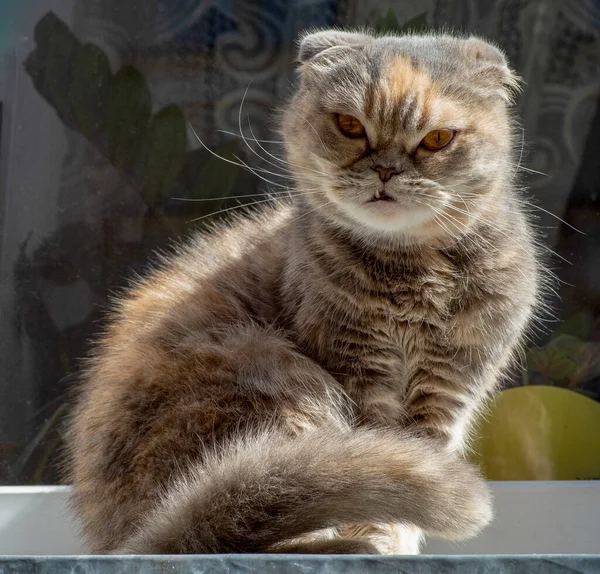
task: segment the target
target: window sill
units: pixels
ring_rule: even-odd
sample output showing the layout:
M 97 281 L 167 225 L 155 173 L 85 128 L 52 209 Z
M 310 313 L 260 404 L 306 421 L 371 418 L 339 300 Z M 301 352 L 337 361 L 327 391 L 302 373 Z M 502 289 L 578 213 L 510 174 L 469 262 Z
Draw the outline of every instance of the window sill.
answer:
M 600 529 L 600 481 L 539 482 L 491 482 L 495 500 L 496 518 L 480 537 L 463 543 L 451 543 L 439 540 L 429 540 L 423 553 L 439 555 L 574 554 L 591 554 L 600 552 L 598 533 Z M 40 486 L 36 487 L 0 487 L 0 555 L 84 555 L 84 548 L 67 505 L 69 488 L 58 486 Z M 0 562 L 0 574 L 4 571 Z

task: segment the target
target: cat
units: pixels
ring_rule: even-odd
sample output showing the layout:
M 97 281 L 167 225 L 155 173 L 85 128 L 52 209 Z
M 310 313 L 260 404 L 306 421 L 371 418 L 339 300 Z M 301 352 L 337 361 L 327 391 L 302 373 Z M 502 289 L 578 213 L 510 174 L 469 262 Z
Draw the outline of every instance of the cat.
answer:
M 539 306 L 541 282 L 539 251 L 515 184 L 517 140 L 512 105 L 520 84 L 501 51 L 482 39 L 444 34 L 393 36 L 331 30 L 306 33 L 299 42 L 299 86 L 281 115 L 286 160 L 276 160 L 295 182 L 288 198 L 194 236 L 119 297 L 81 377 L 68 432 L 69 480 L 74 486 L 74 504 L 92 553 L 215 553 L 238 552 L 357 553 L 418 553 L 424 533 L 457 540 L 477 535 L 493 518 L 491 498 L 485 482 L 465 457 L 473 420 L 512 364 Z

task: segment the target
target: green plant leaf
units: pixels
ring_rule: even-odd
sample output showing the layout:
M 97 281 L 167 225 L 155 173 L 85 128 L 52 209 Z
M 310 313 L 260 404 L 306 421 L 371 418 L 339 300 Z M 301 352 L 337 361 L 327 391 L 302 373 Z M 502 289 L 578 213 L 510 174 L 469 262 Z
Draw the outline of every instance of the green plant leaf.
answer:
M 392 32 L 398 30 L 400 27 L 397 17 L 394 11 L 390 8 L 386 14 L 379 16 L 376 23 L 376 27 L 377 31 L 384 33 Z
M 245 172 L 236 166 L 229 164 L 215 157 L 205 149 L 201 148 L 187 152 L 183 167 L 174 187 L 174 196 L 188 199 L 186 202 L 178 201 L 172 203 L 170 211 L 178 213 L 187 229 L 189 222 L 217 212 L 228 205 L 225 199 L 234 193 Z M 224 157 L 233 159 L 233 155 L 239 152 L 238 142 L 231 141 L 213 150 Z M 196 199 L 211 199 L 211 201 L 193 201 Z
M 118 167 L 130 173 L 136 159 L 140 152 L 151 114 L 151 100 L 148 88 L 140 72 L 131 66 L 125 66 L 111 79 L 107 88 L 105 115 L 105 124 L 109 159 Z
M 381 16 L 377 19 L 376 26 L 377 31 L 384 33 L 404 33 L 410 31 L 418 32 L 428 29 L 427 21 L 426 19 L 427 13 L 425 12 L 421 13 L 404 23 L 400 23 L 394 11 L 390 8 L 386 14 Z
M 404 23 L 398 30 L 399 32 L 404 33 L 411 31 L 414 32 L 422 32 L 428 30 L 429 27 L 427 23 L 427 13 L 423 12 L 410 20 Z
M 182 168 L 186 154 L 186 126 L 183 112 L 178 106 L 173 104 L 161 109 L 153 118 L 144 137 L 143 151 L 134 177 L 140 179 L 142 193 L 147 202 L 151 205 L 157 202 L 161 197 L 165 197 L 173 189 L 175 181 Z
M 88 43 L 79 48 L 74 57 L 71 70 L 70 99 L 74 117 L 78 127 L 82 134 L 92 140 L 96 141 L 102 129 L 104 117 L 103 110 L 106 99 L 105 91 L 112 77 L 108 58 L 97 46 Z
M 555 384 L 564 385 L 575 384 L 583 380 L 591 374 L 590 370 L 596 353 L 595 345 L 581 340 L 570 335 L 560 335 L 541 348 L 531 348 L 527 354 L 527 362 L 529 370 L 542 374 Z
M 594 314 L 588 310 L 584 310 L 570 317 L 563 322 L 557 331 L 557 334 L 568 334 L 583 339 L 589 339 L 593 330 L 595 322 Z
M 49 12 L 35 25 L 34 36 L 37 44 L 37 48 L 24 63 L 26 71 L 31 75 L 36 87 L 41 94 L 54 108 L 57 114 L 66 125 L 73 127 L 74 121 L 69 95 L 71 66 L 76 53 L 80 49 L 81 44 L 64 23 L 53 12 Z

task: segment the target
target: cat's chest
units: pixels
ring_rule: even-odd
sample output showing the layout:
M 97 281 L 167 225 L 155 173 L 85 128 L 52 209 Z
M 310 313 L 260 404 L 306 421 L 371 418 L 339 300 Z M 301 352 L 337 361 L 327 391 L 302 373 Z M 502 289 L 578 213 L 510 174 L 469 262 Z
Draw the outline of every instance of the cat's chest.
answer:
M 403 379 L 410 366 L 411 359 L 423 344 L 423 338 L 435 330 L 444 330 L 450 322 L 453 303 L 459 298 L 462 284 L 459 271 L 446 257 L 428 255 L 420 261 L 407 261 L 396 264 L 381 264 L 378 260 L 367 262 L 363 266 L 347 267 L 331 264 L 326 273 L 322 272 L 322 265 L 315 266 L 305 282 L 293 291 L 292 320 L 301 347 L 313 358 L 332 372 L 348 374 L 361 373 L 371 379 Z
M 346 338 L 342 332 L 337 342 L 331 350 L 332 357 L 341 371 L 353 375 L 357 373 L 368 373 L 372 380 L 391 380 L 398 381 L 403 380 L 410 369 L 414 355 L 423 345 L 423 334 L 426 330 L 425 323 L 421 321 L 415 321 L 411 313 L 406 313 L 391 306 L 384 312 L 374 313 L 362 319 L 356 327 L 357 338 L 357 345 L 348 345 L 344 342 Z
M 450 292 L 439 285 L 422 282 L 412 285 L 407 282 L 393 290 L 364 292 L 352 298 L 336 297 L 329 298 L 323 293 L 321 304 L 316 306 L 310 320 L 305 323 L 311 326 L 308 342 L 316 359 L 330 370 L 346 377 L 362 376 L 372 381 L 393 381 L 395 386 L 401 385 L 412 368 L 416 356 L 426 348 L 425 341 L 435 332 L 444 329 L 450 318 L 449 312 L 452 296 Z

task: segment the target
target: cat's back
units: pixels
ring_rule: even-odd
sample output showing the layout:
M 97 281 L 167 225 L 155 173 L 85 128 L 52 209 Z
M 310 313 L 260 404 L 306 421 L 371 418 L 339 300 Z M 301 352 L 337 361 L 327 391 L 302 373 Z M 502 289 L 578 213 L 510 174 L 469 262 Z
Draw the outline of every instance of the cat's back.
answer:
M 268 323 L 279 313 L 278 293 L 287 247 L 288 225 L 292 217 L 289 206 L 279 203 L 264 210 L 220 224 L 209 231 L 194 235 L 169 255 L 163 255 L 158 265 L 117 298 L 106 324 L 81 375 L 81 381 L 73 416 L 79 436 L 95 436 L 88 415 L 104 424 L 114 424 L 115 413 L 121 411 L 128 397 L 136 405 L 144 395 L 157 395 L 159 404 L 167 404 L 189 395 L 195 369 L 205 359 L 203 373 L 211 364 L 211 345 L 226 336 L 227 331 L 245 324 Z M 195 392 L 206 393 L 211 385 L 206 382 L 196 385 Z M 206 357 L 200 357 L 200 349 L 207 349 Z M 220 369 L 214 369 L 217 379 Z M 213 389 L 213 395 L 222 391 Z
M 83 372 L 84 395 L 99 387 L 108 390 L 113 386 L 120 390 L 123 380 L 132 380 L 162 353 L 170 354 L 194 345 L 201 339 L 209 340 L 228 328 L 245 323 L 270 323 L 280 312 L 278 295 L 288 248 L 289 223 L 293 219 L 291 207 L 287 203 L 279 202 L 260 211 L 229 219 L 207 231 L 197 233 L 177 247 L 173 253 L 162 255 L 152 269 L 116 298 L 107 318 L 104 330 L 96 342 L 87 367 Z
M 207 231 L 196 233 L 176 249 L 174 253 L 161 256 L 158 265 L 144 277 L 140 279 L 117 300 L 109 331 L 114 336 L 121 330 L 135 329 L 138 334 L 160 331 L 169 331 L 177 326 L 194 330 L 213 324 L 217 317 L 220 322 L 235 321 L 245 317 L 268 321 L 277 311 L 277 291 L 287 250 L 288 227 L 292 218 L 291 205 L 281 202 L 253 214 L 231 218 Z M 131 342 L 131 334 L 126 336 Z

